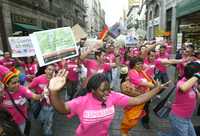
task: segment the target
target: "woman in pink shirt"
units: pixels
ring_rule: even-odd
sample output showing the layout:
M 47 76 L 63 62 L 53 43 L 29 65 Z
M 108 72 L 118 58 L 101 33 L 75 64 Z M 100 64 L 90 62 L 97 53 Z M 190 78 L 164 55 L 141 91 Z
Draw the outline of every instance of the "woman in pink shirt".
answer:
M 37 67 L 38 67 L 36 62 L 35 62 L 33 57 L 27 57 L 27 59 L 26 57 L 24 61 L 22 61 L 18 60 L 18 61 L 24 69 L 25 70 L 26 80 L 26 81 L 31 82 L 33 78 L 34 78 L 36 73 L 37 73 Z
M 24 87 L 19 84 L 19 80 L 18 75 L 10 71 L 5 67 L 1 65 L 0 66 L 0 73 L 1 83 L 3 83 L 5 87 L 3 90 L 3 100 L 1 106 L 7 110 L 12 115 L 13 119 L 18 125 L 20 128 L 22 132 L 24 132 L 25 124 L 25 119 L 24 117 L 25 115 L 27 118 L 27 107 L 26 102 L 27 102 L 26 98 L 32 99 L 35 100 L 40 100 L 42 97 L 42 95 L 38 95 L 32 92 L 28 89 Z M 14 104 L 15 103 L 16 104 L 20 110 L 24 113 L 24 116 L 15 108 Z M 12 102 L 12 98 L 14 102 Z
M 188 64 L 187 64 L 184 70 L 184 77 L 180 80 L 178 82 L 176 86 L 176 96 L 174 101 L 172 105 L 172 109 L 170 115 L 170 123 L 172 127 L 172 132 L 169 134 L 161 134 L 160 132 L 160 136 L 196 136 L 196 134 L 191 121 L 192 115 L 194 113 L 196 106 L 197 102 L 197 98 L 200 98 L 199 86 L 200 82 L 200 63 L 196 62 L 192 62 Z
M 52 130 L 53 124 L 54 110 L 50 103 L 49 98 L 44 95 L 45 99 L 44 98 L 42 102 L 41 100 L 41 111 L 39 113 L 38 118 L 41 123 L 42 123 L 43 135 L 46 136 L 51 136 L 53 135 L 53 131 Z M 48 85 L 51 78 L 52 78 L 53 74 L 55 71 L 55 66 L 51 64 L 52 65 L 45 66 L 44 69 L 44 73 L 34 78 L 32 82 L 28 85 L 29 89 L 33 89 L 38 94 L 46 94 L 47 89 L 46 89 Z
M 71 117 L 75 115 L 79 117 L 80 123 L 76 131 L 76 136 L 108 136 L 108 130 L 114 116 L 115 106 L 121 106 L 123 107 L 128 106 L 132 106 L 144 103 L 149 100 L 161 90 L 165 85 L 159 85 L 151 91 L 145 94 L 138 97 L 133 98 L 110 90 L 110 85 L 108 80 L 104 74 L 97 74 L 91 77 L 87 85 L 87 89 L 88 91 L 86 95 L 74 99 L 70 101 L 64 102 L 59 98 L 59 92 L 66 82 L 66 77 L 67 73 L 61 69 L 55 77 L 51 79 L 49 85 L 51 102 L 58 111 L 62 113 L 67 114 Z

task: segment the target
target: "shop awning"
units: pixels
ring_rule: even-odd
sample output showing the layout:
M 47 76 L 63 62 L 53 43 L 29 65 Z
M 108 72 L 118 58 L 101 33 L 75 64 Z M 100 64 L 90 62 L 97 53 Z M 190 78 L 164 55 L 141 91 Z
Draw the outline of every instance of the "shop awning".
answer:
M 30 32 L 39 31 L 43 30 L 43 29 L 36 26 L 25 24 L 16 23 L 14 24 L 15 26 L 15 30 L 20 31 L 26 31 Z
M 176 9 L 176 16 L 179 17 L 187 15 L 195 12 L 200 11 L 200 0 L 182 0 L 181 2 L 177 4 Z

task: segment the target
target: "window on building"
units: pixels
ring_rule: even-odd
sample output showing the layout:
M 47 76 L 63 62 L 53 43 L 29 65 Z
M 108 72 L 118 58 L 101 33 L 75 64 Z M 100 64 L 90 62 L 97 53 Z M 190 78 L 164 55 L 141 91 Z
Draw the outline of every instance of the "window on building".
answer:
M 153 19 L 152 18 L 152 11 L 150 11 L 149 16 L 149 20 Z
M 49 9 L 51 10 L 53 6 L 53 0 L 49 0 Z
M 154 18 L 160 17 L 159 16 L 159 5 L 157 4 L 155 8 Z

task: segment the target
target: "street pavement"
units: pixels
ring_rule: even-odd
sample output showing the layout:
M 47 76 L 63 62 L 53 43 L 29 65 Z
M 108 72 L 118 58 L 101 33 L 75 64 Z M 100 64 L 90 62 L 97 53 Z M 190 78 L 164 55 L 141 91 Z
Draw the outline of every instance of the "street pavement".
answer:
M 170 127 L 168 120 L 164 119 L 161 119 L 157 118 L 153 112 L 152 110 L 150 113 L 150 129 L 144 129 L 140 122 L 135 128 L 131 129 L 131 130 L 129 133 L 130 136 L 157 136 L 157 132 L 160 131 L 164 132 L 169 131 Z M 72 119 L 68 119 L 66 116 L 66 115 L 56 112 L 55 115 L 53 131 L 54 129 L 54 136 L 75 136 L 75 131 L 79 123 L 79 121 L 77 117 L 73 117 Z M 121 108 L 116 108 L 116 111 L 114 119 L 109 130 L 110 136 L 120 136 L 120 132 L 119 127 L 120 129 L 120 123 L 123 116 L 123 109 Z M 31 136 L 42 136 L 39 122 L 35 121 L 33 121 L 33 126 L 31 134 Z M 193 120 L 194 125 L 200 125 L 200 117 L 195 116 L 194 115 Z M 155 106 L 154 104 L 156 103 L 155 100 L 151 103 L 151 107 Z
M 170 130 L 170 126 L 168 120 L 166 119 L 160 119 L 156 117 L 152 110 L 152 106 L 153 108 L 156 104 L 158 99 L 153 99 L 150 105 L 151 112 L 150 113 L 150 129 L 144 129 L 140 122 L 135 128 L 131 129 L 131 130 L 129 133 L 130 136 L 157 136 L 157 132 L 159 131 L 166 132 Z M 54 131 L 54 136 L 75 136 L 75 131 L 79 123 L 79 121 L 77 117 L 73 117 L 72 119 L 69 119 L 64 115 L 56 112 L 55 115 L 53 131 Z M 123 116 L 123 109 L 121 108 L 116 108 L 116 111 L 114 119 L 109 130 L 110 136 L 120 136 L 120 132 L 119 127 L 120 129 L 120 123 Z M 32 124 L 31 136 L 42 136 L 41 133 L 40 123 L 34 120 Z M 193 124 L 196 126 L 200 126 L 200 117 L 194 116 L 193 119 Z M 65 93 L 67 92 L 63 91 L 61 94 L 62 99 L 64 99 Z M 166 95 L 167 91 L 166 91 L 161 94 L 161 98 Z M 171 74 L 169 75 L 173 75 L 173 72 L 174 70 L 168 72 Z M 172 79 L 172 76 L 171 77 L 170 79 Z

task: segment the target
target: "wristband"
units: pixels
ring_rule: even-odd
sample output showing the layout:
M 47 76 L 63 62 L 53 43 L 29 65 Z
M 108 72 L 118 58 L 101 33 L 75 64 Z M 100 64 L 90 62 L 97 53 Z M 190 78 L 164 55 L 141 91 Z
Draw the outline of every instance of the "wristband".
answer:
M 200 73 L 195 73 L 194 76 L 198 78 L 200 81 Z

